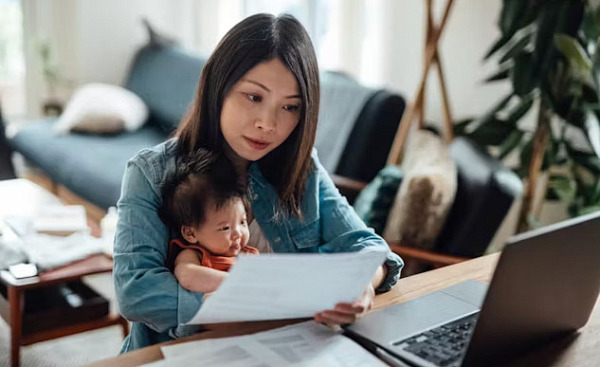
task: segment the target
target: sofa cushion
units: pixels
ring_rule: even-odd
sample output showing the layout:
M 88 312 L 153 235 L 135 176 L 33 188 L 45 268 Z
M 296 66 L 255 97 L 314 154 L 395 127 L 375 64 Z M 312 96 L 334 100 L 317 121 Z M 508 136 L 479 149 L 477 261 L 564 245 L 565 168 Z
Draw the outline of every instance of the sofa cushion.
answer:
M 54 125 L 54 131 L 60 134 L 65 134 L 71 131 L 81 132 L 114 134 L 124 131 L 134 131 L 140 128 L 146 121 L 148 117 L 148 108 L 140 98 L 132 92 L 119 86 L 101 83 L 90 83 L 78 88 L 71 98 L 65 110 Z
M 167 135 L 177 128 L 182 117 L 193 100 L 201 71 L 206 61 L 205 58 L 187 53 L 175 47 L 162 46 L 150 44 L 140 49 L 135 56 L 126 81 L 125 87 L 140 97 L 146 104 L 150 111 L 150 118 L 149 123 L 157 124 Z
M 387 221 L 388 215 L 394 202 L 397 192 L 402 181 L 403 173 L 400 167 L 393 165 L 388 165 L 378 173 L 376 177 L 361 191 L 353 205 L 356 212 L 362 220 L 378 234 L 382 235 Z
M 147 125 L 136 131 L 107 136 L 102 135 L 72 134 L 57 136 L 51 131 L 55 118 L 31 122 L 22 127 L 10 141 L 14 149 L 19 152 L 28 160 L 41 169 L 54 181 L 63 185 L 76 194 L 103 208 L 115 205 L 120 195 L 121 182 L 127 161 L 143 148 L 153 146 L 165 140 L 165 135 L 158 127 Z
M 384 237 L 390 241 L 399 242 L 403 245 L 426 249 L 432 248 L 445 222 L 455 197 L 457 186 L 457 177 L 456 166 L 450 154 L 448 145 L 437 135 L 427 130 L 418 130 L 413 133 L 407 147 L 406 153 L 402 166 L 405 175 L 397 194 L 384 231 Z

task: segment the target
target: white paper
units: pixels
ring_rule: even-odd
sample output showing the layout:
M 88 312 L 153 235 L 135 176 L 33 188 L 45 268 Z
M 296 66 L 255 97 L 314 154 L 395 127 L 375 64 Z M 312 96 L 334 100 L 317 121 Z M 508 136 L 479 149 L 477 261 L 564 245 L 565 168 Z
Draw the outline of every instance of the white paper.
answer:
M 232 268 L 228 277 L 214 294 L 206 300 L 188 324 L 197 324 L 223 322 L 269 320 L 310 317 L 319 312 L 333 308 L 338 302 L 353 302 L 360 297 L 370 281 L 378 266 L 383 265 L 387 252 L 378 250 L 366 250 L 361 252 L 328 254 L 268 254 L 257 256 L 240 256 Z
M 353 341 L 322 325 L 310 321 L 273 330 L 245 336 L 199 341 L 166 346 L 161 348 L 165 360 L 148 365 L 153 367 L 184 365 L 193 363 L 207 367 L 230 366 L 254 366 L 258 367 L 281 366 L 325 367 L 329 366 L 338 367 L 380 366 L 387 366 Z

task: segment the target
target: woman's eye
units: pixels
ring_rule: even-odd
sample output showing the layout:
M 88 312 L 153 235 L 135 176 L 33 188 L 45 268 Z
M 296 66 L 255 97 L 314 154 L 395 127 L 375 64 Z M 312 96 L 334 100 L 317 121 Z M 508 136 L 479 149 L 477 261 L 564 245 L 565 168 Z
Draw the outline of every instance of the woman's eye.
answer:
M 259 102 L 261 101 L 261 97 L 257 95 L 253 94 L 246 94 L 247 97 L 250 101 L 255 102 Z
M 284 106 L 285 111 L 294 112 L 299 110 L 299 105 L 288 105 Z

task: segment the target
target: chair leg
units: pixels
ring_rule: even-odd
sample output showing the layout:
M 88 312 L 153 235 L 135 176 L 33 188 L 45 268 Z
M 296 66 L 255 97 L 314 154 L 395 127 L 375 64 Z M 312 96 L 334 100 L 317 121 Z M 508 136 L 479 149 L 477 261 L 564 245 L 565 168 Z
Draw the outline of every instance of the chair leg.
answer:
M 123 337 L 124 339 L 129 333 L 129 325 L 127 320 L 122 317 L 121 317 L 120 321 L 120 325 L 122 329 Z
M 10 312 L 11 346 L 10 363 L 11 367 L 19 367 L 20 361 L 20 348 L 22 329 L 23 296 L 23 293 L 18 289 L 8 285 L 8 293 Z

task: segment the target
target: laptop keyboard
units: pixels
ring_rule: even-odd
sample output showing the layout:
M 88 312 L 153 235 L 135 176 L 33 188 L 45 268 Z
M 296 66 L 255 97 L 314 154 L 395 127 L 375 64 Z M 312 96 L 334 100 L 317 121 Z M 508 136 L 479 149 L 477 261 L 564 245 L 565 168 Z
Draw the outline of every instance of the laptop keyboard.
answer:
M 394 346 L 400 347 L 403 351 L 408 352 L 422 359 L 432 363 L 438 366 L 449 367 L 459 366 L 477 320 L 479 313 L 473 314 L 403 340 L 393 343 Z

